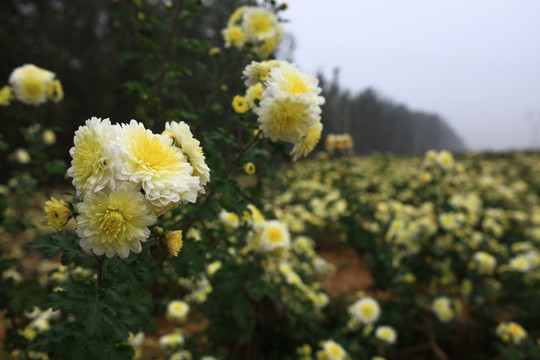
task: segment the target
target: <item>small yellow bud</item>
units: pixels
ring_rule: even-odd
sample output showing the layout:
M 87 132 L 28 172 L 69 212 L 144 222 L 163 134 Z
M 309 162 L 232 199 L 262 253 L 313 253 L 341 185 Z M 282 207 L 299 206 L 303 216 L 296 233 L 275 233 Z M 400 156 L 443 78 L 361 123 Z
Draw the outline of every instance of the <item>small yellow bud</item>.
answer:
M 144 12 L 140 11 L 138 12 L 137 13 L 137 19 L 140 21 L 144 21 L 146 18 L 146 16 Z
M 243 167 L 244 173 L 247 175 L 252 175 L 256 172 L 256 168 L 254 164 L 252 162 L 248 162 L 243 165 Z
M 47 97 L 53 101 L 54 102 L 58 102 L 62 100 L 64 96 L 64 94 L 62 86 L 59 80 L 55 79 L 48 84 L 47 91 Z
M 158 226 L 157 226 L 152 229 L 152 233 L 156 236 L 162 236 L 164 231 L 162 227 Z
M 50 226 L 58 230 L 62 230 L 70 219 L 72 215 L 70 210 L 64 200 L 59 200 L 52 198 L 44 204 L 46 205 L 44 209 L 46 214 L 46 217 Z
M 221 51 L 219 47 L 211 47 L 209 51 L 209 55 L 215 57 L 219 55 Z
M 165 248 L 171 255 L 176 257 L 181 249 L 183 244 L 182 235 L 182 231 L 180 230 L 176 230 L 178 231 L 172 231 L 166 234 L 164 242 L 164 246 Z
M 249 111 L 249 106 L 247 100 L 243 97 L 239 95 L 236 95 L 233 99 L 232 106 L 234 110 L 237 114 L 243 114 L 247 112 L 248 109 Z
M 8 106 L 13 98 L 11 89 L 7 84 L 0 89 L 0 105 L 3 106 Z

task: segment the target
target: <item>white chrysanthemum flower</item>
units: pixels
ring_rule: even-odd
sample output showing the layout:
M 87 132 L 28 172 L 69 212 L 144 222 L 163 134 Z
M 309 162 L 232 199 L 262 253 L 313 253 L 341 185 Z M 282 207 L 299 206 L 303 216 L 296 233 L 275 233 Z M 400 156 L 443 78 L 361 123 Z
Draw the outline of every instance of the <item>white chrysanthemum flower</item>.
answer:
M 171 320 L 179 322 L 183 322 L 185 321 L 190 310 L 189 304 L 183 301 L 179 300 L 173 300 L 168 304 L 167 308 L 166 317 Z
M 379 318 L 381 310 L 379 305 L 377 301 L 370 297 L 365 297 L 358 300 L 349 307 L 348 311 L 351 316 L 357 319 L 361 322 L 365 324 L 371 324 L 375 322 Z
M 258 115 L 259 130 L 262 130 L 264 136 L 269 138 L 273 141 L 282 140 L 294 143 L 298 142 L 318 120 L 321 111 L 318 106 L 314 106 L 310 95 L 306 94 L 298 96 L 294 96 L 282 91 L 271 93 L 267 92 L 268 89 L 263 92 L 263 98 L 258 107 L 252 110 Z
M 128 336 L 127 343 L 134 348 L 137 349 L 142 347 L 145 337 L 145 336 L 144 332 L 139 332 L 136 334 L 130 331 Z
M 375 331 L 375 337 L 389 344 L 393 344 L 396 342 L 397 338 L 397 334 L 395 330 L 390 326 L 378 326 Z
M 268 60 L 260 62 L 253 61 L 248 65 L 244 69 L 242 74 L 245 79 L 245 84 L 247 87 L 255 85 L 258 83 L 263 83 L 267 80 L 270 75 L 271 69 L 279 67 L 284 64 L 288 64 L 284 61 L 276 60 Z
M 172 137 L 175 146 L 180 148 L 193 168 L 192 176 L 198 176 L 200 180 L 200 192 L 204 194 L 204 186 L 210 181 L 210 170 L 205 161 L 204 153 L 199 141 L 193 137 L 189 127 L 185 122 L 182 121 L 178 123 L 173 121 L 166 124 L 166 131 L 170 131 L 168 135 Z
M 278 34 L 279 22 L 275 14 L 260 7 L 249 7 L 243 14 L 242 27 L 246 35 L 247 41 L 254 43 L 270 38 L 276 37 Z
M 173 333 L 167 334 L 160 337 L 159 340 L 160 347 L 165 350 L 174 350 L 184 345 L 185 341 L 184 335 L 180 329 L 176 329 Z
M 96 192 L 106 188 L 114 190 L 116 186 L 115 175 L 119 166 L 118 161 L 119 152 L 118 147 L 115 143 L 116 137 L 116 132 L 108 119 L 102 120 L 93 116 L 82 126 L 75 132 L 74 145 L 70 150 L 70 154 L 72 158 L 71 166 L 67 171 L 68 175 L 73 178 L 73 184 L 76 188 L 77 194 L 80 198 L 84 198 L 87 193 Z
M 449 152 L 445 150 L 443 150 L 438 153 L 436 160 L 439 165 L 443 169 L 447 170 L 453 167 L 454 165 L 454 160 L 453 155 Z
M 238 228 L 240 224 L 240 220 L 237 214 L 233 213 L 234 212 L 229 212 L 223 209 L 219 213 L 218 217 L 221 222 L 228 228 L 230 229 L 234 229 Z
M 141 242 L 145 242 L 150 233 L 148 227 L 156 222 L 156 217 L 152 212 L 150 203 L 144 198 L 136 184 L 125 182 L 114 191 L 108 189 L 95 193 L 88 193 L 83 202 L 77 204 L 76 208 L 79 214 L 76 219 L 77 225 L 77 233 L 81 239 L 79 243 L 83 249 L 93 251 L 97 256 L 105 253 L 108 257 L 112 257 L 116 254 L 122 258 L 128 257 L 130 251 L 137 253 L 141 252 Z
M 212 277 L 222 266 L 222 262 L 218 260 L 216 260 L 207 265 L 206 270 L 208 276 Z
M 321 136 L 323 126 L 319 119 L 312 127 L 308 129 L 307 133 L 295 144 L 290 154 L 293 156 L 293 160 L 295 161 L 300 158 L 304 157 L 312 151 L 315 147 L 319 141 Z
M 476 265 L 476 268 L 479 274 L 490 275 L 495 271 L 497 261 L 495 257 L 488 253 L 482 251 L 478 251 L 473 255 L 473 259 Z
M 327 360 L 343 360 L 347 358 L 347 353 L 340 344 L 332 340 L 326 340 L 328 341 L 324 341 L 323 346 L 323 350 L 322 350 L 326 356 Z
M 193 169 L 180 149 L 174 146 L 171 138 L 167 135 L 157 135 L 146 129 L 142 124 L 133 120 L 128 124 L 123 124 L 120 131 L 119 144 L 121 148 L 121 154 L 120 159 L 123 165 L 118 175 L 119 179 L 141 184 L 144 191 L 146 199 L 149 199 L 158 215 L 181 202 L 195 202 L 200 188 L 199 177 L 192 176 Z
M 27 64 L 13 70 L 9 78 L 9 82 L 17 99 L 25 104 L 34 105 L 39 105 L 47 101 L 47 91 L 49 82 L 53 80 L 55 76 L 55 74 L 31 64 Z
M 282 91 L 294 96 L 309 94 L 312 98 L 314 105 L 320 105 L 324 104 L 324 98 L 318 95 L 323 91 L 318 85 L 318 79 L 311 75 L 300 72 L 295 64 L 285 63 L 278 67 L 273 67 L 270 71 L 270 75 L 265 84 L 271 93 L 277 90 Z
M 267 251 L 271 251 L 279 249 L 287 249 L 290 245 L 290 235 L 288 230 L 286 226 L 281 222 L 277 220 L 271 220 L 266 222 L 261 232 L 260 237 L 261 241 L 260 245 L 263 250 Z
M 528 256 L 526 255 L 518 255 L 511 259 L 509 263 L 509 267 L 513 270 L 525 273 L 531 270 L 532 266 L 531 262 Z

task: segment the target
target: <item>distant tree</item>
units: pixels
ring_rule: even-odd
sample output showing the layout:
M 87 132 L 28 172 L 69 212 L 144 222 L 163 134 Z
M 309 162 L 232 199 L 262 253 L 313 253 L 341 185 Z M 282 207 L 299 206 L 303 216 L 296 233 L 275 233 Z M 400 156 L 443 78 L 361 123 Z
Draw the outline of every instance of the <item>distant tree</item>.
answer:
M 405 106 L 385 97 L 372 88 L 368 88 L 352 96 L 350 91 L 341 87 L 339 83 L 339 69 L 335 69 L 331 80 L 326 79 L 322 73 L 318 74 L 326 101 L 323 107 L 323 115 L 322 120 L 324 125 L 323 136 L 329 133 L 351 133 L 355 143 L 355 152 L 359 154 L 367 154 L 373 152 L 385 152 L 389 151 L 398 154 L 416 154 L 424 152 L 430 149 L 445 149 L 456 152 L 465 150 L 465 145 L 461 139 L 439 115 L 411 110 Z

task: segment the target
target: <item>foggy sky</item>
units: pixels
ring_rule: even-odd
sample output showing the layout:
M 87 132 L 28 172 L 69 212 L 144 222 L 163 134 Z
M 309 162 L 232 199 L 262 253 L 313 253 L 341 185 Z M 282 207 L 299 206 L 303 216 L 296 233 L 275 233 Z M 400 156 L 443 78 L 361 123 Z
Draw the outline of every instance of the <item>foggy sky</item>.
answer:
M 443 1 L 421 0 L 394 1 L 334 0 L 289 0 L 289 9 L 281 14 L 290 21 L 285 26 L 286 31 L 293 34 L 297 43 L 292 57 L 301 70 L 314 74 L 320 69 L 329 79 L 335 66 L 340 68 L 340 84 L 355 93 L 369 86 L 397 102 L 406 104 L 410 109 L 438 113 L 461 136 L 469 149 L 484 150 L 518 149 L 535 147 L 540 148 L 540 0 L 534 0 L 463 0 Z

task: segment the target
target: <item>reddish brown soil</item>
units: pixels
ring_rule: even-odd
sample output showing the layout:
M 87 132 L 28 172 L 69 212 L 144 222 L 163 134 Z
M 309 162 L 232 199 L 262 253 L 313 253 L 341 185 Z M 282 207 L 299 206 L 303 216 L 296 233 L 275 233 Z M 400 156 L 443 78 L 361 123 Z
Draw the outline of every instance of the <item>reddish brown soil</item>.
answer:
M 343 292 L 347 294 L 353 293 L 357 291 L 366 291 L 373 283 L 370 273 L 370 268 L 365 264 L 359 264 L 358 257 L 354 250 L 345 248 L 341 249 L 337 248 L 335 249 L 318 251 L 318 254 L 326 260 L 336 266 L 336 272 L 332 275 L 327 277 L 323 284 L 323 286 L 330 296 L 336 296 Z

